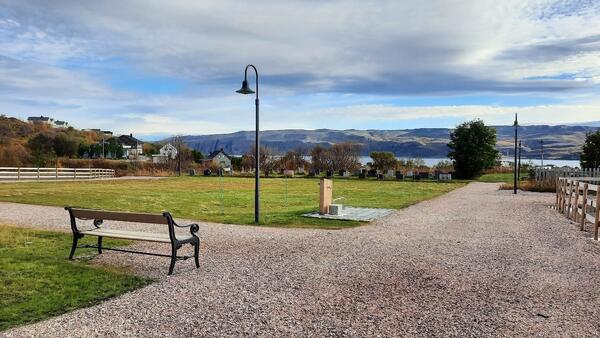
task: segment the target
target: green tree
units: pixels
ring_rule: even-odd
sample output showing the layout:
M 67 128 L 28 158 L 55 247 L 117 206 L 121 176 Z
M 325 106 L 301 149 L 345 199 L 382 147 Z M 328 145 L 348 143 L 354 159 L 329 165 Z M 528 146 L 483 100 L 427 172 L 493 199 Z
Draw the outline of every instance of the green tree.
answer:
M 195 150 L 191 150 L 191 154 L 194 162 L 197 163 L 202 163 L 200 162 L 204 159 L 204 155 L 199 151 L 194 149 Z
M 591 133 L 587 133 L 580 157 L 580 163 L 583 168 L 600 168 L 600 130 L 595 131 L 597 132 Z
M 109 152 L 111 154 L 112 158 L 118 159 L 123 157 L 124 153 L 123 147 L 121 143 L 116 140 L 118 139 L 112 138 L 108 140 L 107 144 L 105 144 L 105 151 L 108 157 Z M 100 146 L 100 156 L 102 156 L 101 145 Z
M 53 135 L 46 133 L 39 133 L 27 141 L 27 146 L 30 150 L 33 159 L 36 166 L 41 167 L 45 166 L 55 159 L 56 155 L 54 151 L 54 140 Z
M 370 153 L 370 157 L 374 160 L 373 161 L 372 165 L 374 169 L 383 170 L 383 171 L 391 169 L 395 169 L 398 162 L 393 152 L 386 152 L 382 151 L 382 152 L 375 151 Z
M 77 153 L 80 140 L 79 140 L 64 133 L 60 133 L 54 138 L 53 145 L 55 154 L 60 157 L 64 156 L 65 157 L 74 157 Z
M 466 179 L 471 179 L 482 174 L 484 170 L 492 167 L 496 165 L 500 153 L 495 149 L 496 141 L 496 129 L 486 126 L 479 118 L 459 125 L 450 135 L 450 142 L 448 146 L 451 150 L 447 157 L 452 159 L 457 178 Z

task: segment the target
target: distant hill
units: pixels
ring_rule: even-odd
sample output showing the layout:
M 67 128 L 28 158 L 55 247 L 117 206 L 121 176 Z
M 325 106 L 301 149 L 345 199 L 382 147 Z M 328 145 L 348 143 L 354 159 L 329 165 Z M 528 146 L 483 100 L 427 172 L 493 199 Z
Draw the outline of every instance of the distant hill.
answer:
M 401 157 L 414 157 L 429 158 L 446 157 L 448 150 L 447 145 L 451 129 L 445 128 L 422 128 L 418 129 L 386 130 L 336 130 L 328 129 L 306 130 L 297 129 L 289 130 L 270 130 L 261 132 L 261 144 L 282 153 L 289 150 L 301 148 L 309 149 L 316 145 L 322 145 L 326 146 L 341 142 L 354 142 L 362 145 L 362 155 L 367 155 L 372 151 L 390 151 Z M 540 140 L 544 140 L 544 157 L 550 159 L 578 159 L 580 150 L 587 132 L 596 131 L 599 127 L 581 126 L 568 126 L 533 125 L 519 127 L 519 138 L 523 141 L 524 155 L 530 158 L 539 157 L 540 149 Z M 222 148 L 229 154 L 243 154 L 249 150 L 254 140 L 254 131 L 241 131 L 236 133 L 192 136 L 184 136 L 183 141 L 189 146 L 206 154 L 216 149 Z M 512 126 L 495 126 L 498 138 L 497 148 L 504 154 L 513 154 L 514 130 Z

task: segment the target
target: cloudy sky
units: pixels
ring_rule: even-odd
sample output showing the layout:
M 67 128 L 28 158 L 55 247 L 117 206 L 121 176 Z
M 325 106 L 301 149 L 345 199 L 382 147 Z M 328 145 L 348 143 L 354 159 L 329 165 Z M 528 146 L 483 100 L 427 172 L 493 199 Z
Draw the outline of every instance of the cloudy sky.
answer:
M 260 69 L 261 121 L 263 129 L 301 128 L 364 129 L 394 129 L 424 127 L 450 127 L 476 116 L 491 124 L 511 124 L 517 110 L 523 123 L 573 123 L 600 120 L 600 1 L 457 0 L 453 1 L 211 1 L 52 1 L 0 0 L 0 113 L 23 118 L 41 114 L 68 121 L 78 128 L 100 128 L 152 138 L 175 134 L 205 134 L 254 129 L 253 97 L 235 94 L 241 83 L 245 64 L 252 63 Z

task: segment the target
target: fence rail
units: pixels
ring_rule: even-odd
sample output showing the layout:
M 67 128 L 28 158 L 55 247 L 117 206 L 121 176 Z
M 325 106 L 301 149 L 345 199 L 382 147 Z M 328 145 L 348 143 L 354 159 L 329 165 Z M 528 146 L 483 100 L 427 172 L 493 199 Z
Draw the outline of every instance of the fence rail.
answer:
M 584 230 L 586 222 L 593 224 L 594 230 L 594 239 L 598 241 L 598 236 L 600 224 L 600 195 L 599 191 L 600 185 L 600 177 L 579 177 L 575 178 L 567 177 L 561 177 L 557 179 L 556 190 L 556 208 L 569 219 L 579 224 L 580 230 Z
M 600 177 L 600 168 L 578 169 L 580 168 L 545 168 L 535 168 L 535 172 L 534 177 L 536 181 L 551 181 L 553 182 L 562 177 Z
M 48 168 L 26 167 L 0 167 L 0 180 L 71 180 L 84 179 L 107 178 L 111 178 L 115 177 L 115 172 L 113 169 L 93 168 Z

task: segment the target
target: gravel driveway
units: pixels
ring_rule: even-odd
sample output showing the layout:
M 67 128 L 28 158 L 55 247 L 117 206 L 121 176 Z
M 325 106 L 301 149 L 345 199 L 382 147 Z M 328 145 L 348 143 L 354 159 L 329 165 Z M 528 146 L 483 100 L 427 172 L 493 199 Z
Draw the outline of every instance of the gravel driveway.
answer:
M 524 193 L 514 196 L 508 191 L 499 191 L 496 184 L 473 183 L 438 198 L 417 204 L 364 227 L 336 231 L 202 224 L 201 269 L 193 269 L 190 261 L 177 263 L 175 276 L 165 277 L 169 260 L 110 252 L 97 259 L 98 263 L 126 264 L 142 273 L 160 277 L 157 283 L 89 308 L 82 309 L 40 323 L 4 332 L 8 337 L 35 336 L 51 337 L 134 336 L 153 337 L 190 336 L 496 336 L 599 336 L 600 330 L 600 245 L 591 240 L 589 232 L 582 232 L 547 206 L 554 200 L 551 194 Z M 0 204 L 0 221 L 68 230 L 66 212 L 58 208 Z M 160 248 L 152 244 L 140 244 L 139 248 Z

